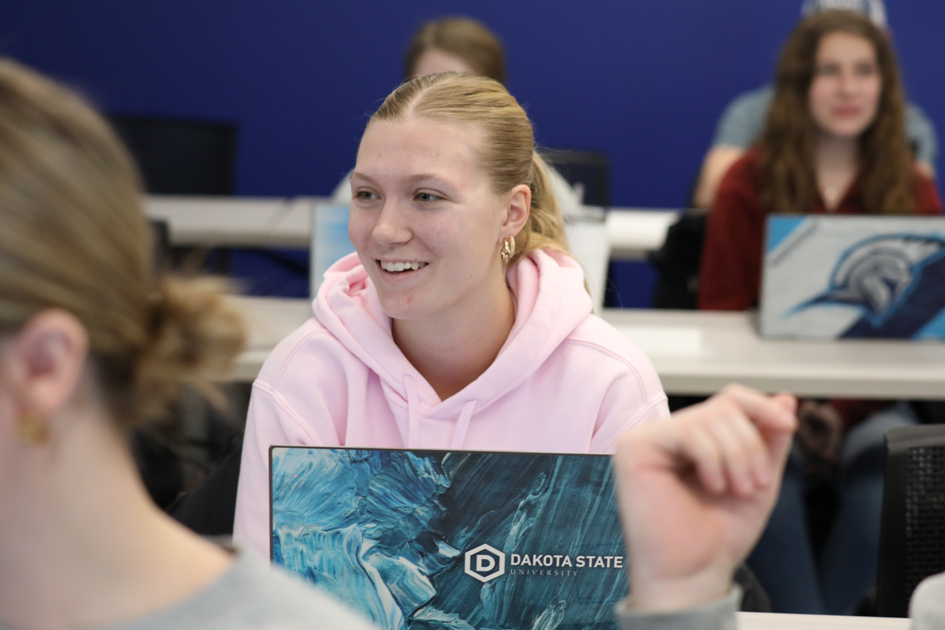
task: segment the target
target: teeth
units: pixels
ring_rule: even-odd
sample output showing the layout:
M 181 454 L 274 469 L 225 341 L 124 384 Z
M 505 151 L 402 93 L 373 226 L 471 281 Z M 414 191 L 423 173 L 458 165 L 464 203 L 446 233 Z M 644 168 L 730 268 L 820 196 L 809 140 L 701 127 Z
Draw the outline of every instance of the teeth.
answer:
M 381 261 L 380 264 L 383 269 L 389 272 L 401 272 L 407 270 L 416 270 L 426 265 L 428 263 L 414 262 L 391 262 Z

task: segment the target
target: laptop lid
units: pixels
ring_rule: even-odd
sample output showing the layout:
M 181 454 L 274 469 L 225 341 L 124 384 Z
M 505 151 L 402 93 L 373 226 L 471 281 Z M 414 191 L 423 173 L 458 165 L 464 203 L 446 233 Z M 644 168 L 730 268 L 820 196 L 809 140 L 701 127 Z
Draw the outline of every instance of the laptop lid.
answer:
M 760 327 L 764 336 L 831 339 L 838 338 L 945 338 L 945 217 L 915 217 L 815 215 L 795 216 L 772 215 L 768 217 L 762 276 Z
M 609 456 L 507 453 L 380 450 L 273 446 L 270 450 L 272 561 L 310 580 L 369 617 L 381 628 L 495 628 L 528 630 L 535 627 L 577 628 L 616 628 L 612 609 L 627 592 L 625 552 L 615 502 Z
M 311 209 L 310 268 L 310 297 L 314 299 L 321 284 L 324 275 L 330 266 L 345 256 L 355 251 L 348 236 L 349 204 L 315 203 Z

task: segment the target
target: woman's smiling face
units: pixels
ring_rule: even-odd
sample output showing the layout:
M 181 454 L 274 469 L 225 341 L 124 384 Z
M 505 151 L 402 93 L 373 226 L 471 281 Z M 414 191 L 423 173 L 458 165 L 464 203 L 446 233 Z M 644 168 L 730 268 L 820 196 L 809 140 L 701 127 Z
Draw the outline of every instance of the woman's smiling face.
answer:
M 349 221 L 349 237 L 374 284 L 385 312 L 395 319 L 450 317 L 481 308 L 497 290 L 505 290 L 504 269 L 499 256 L 508 201 L 492 192 L 488 175 L 478 162 L 484 133 L 476 124 L 410 115 L 398 121 L 371 121 L 363 135 L 351 181 L 353 199 Z
M 877 118 L 882 90 L 882 83 L 876 53 L 871 42 L 864 37 L 843 32 L 832 32 L 823 37 L 817 49 L 815 71 L 808 95 L 811 115 L 820 132 L 837 138 L 856 138 L 866 130 Z

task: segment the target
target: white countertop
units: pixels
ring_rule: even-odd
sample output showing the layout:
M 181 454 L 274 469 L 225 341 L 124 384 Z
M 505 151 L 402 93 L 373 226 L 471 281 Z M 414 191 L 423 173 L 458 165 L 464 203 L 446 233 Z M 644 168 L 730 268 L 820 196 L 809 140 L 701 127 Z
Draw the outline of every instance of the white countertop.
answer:
M 906 630 L 911 627 L 911 620 L 903 618 L 860 617 L 847 616 L 805 615 L 769 613 L 753 613 L 739 612 L 738 617 L 738 630 Z
M 232 246 L 241 247 L 264 246 L 308 248 L 310 244 L 311 222 L 311 210 L 316 203 L 330 203 L 330 199 L 318 197 L 300 197 L 292 199 L 274 198 L 157 196 L 149 195 L 144 200 L 145 212 L 149 218 L 168 222 L 171 244 L 186 246 Z M 606 215 L 607 233 L 611 248 L 611 256 L 615 258 L 639 258 L 662 245 L 667 229 L 677 216 L 677 210 L 613 208 Z
M 604 311 L 604 318 L 640 346 L 651 359 L 667 392 L 682 394 L 711 394 L 730 382 L 738 382 L 766 391 L 789 391 L 799 395 L 817 397 L 892 398 L 939 399 L 945 396 L 945 343 L 871 340 L 827 341 L 768 340 L 757 336 L 753 314 L 733 313 L 609 309 Z M 253 380 L 266 357 L 275 345 L 313 314 L 308 299 L 234 298 L 247 315 L 250 332 L 247 350 L 239 359 L 230 378 L 245 381 Z

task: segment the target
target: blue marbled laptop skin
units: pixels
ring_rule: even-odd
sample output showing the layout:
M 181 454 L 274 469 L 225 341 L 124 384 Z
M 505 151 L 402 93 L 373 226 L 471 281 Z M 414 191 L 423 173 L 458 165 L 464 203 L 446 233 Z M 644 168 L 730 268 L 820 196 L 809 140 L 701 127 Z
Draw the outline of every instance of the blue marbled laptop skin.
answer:
M 368 616 L 382 629 L 553 629 L 614 628 L 613 607 L 626 593 L 626 560 L 614 498 L 610 462 L 607 456 L 299 448 L 272 447 L 272 561 L 313 582 Z

